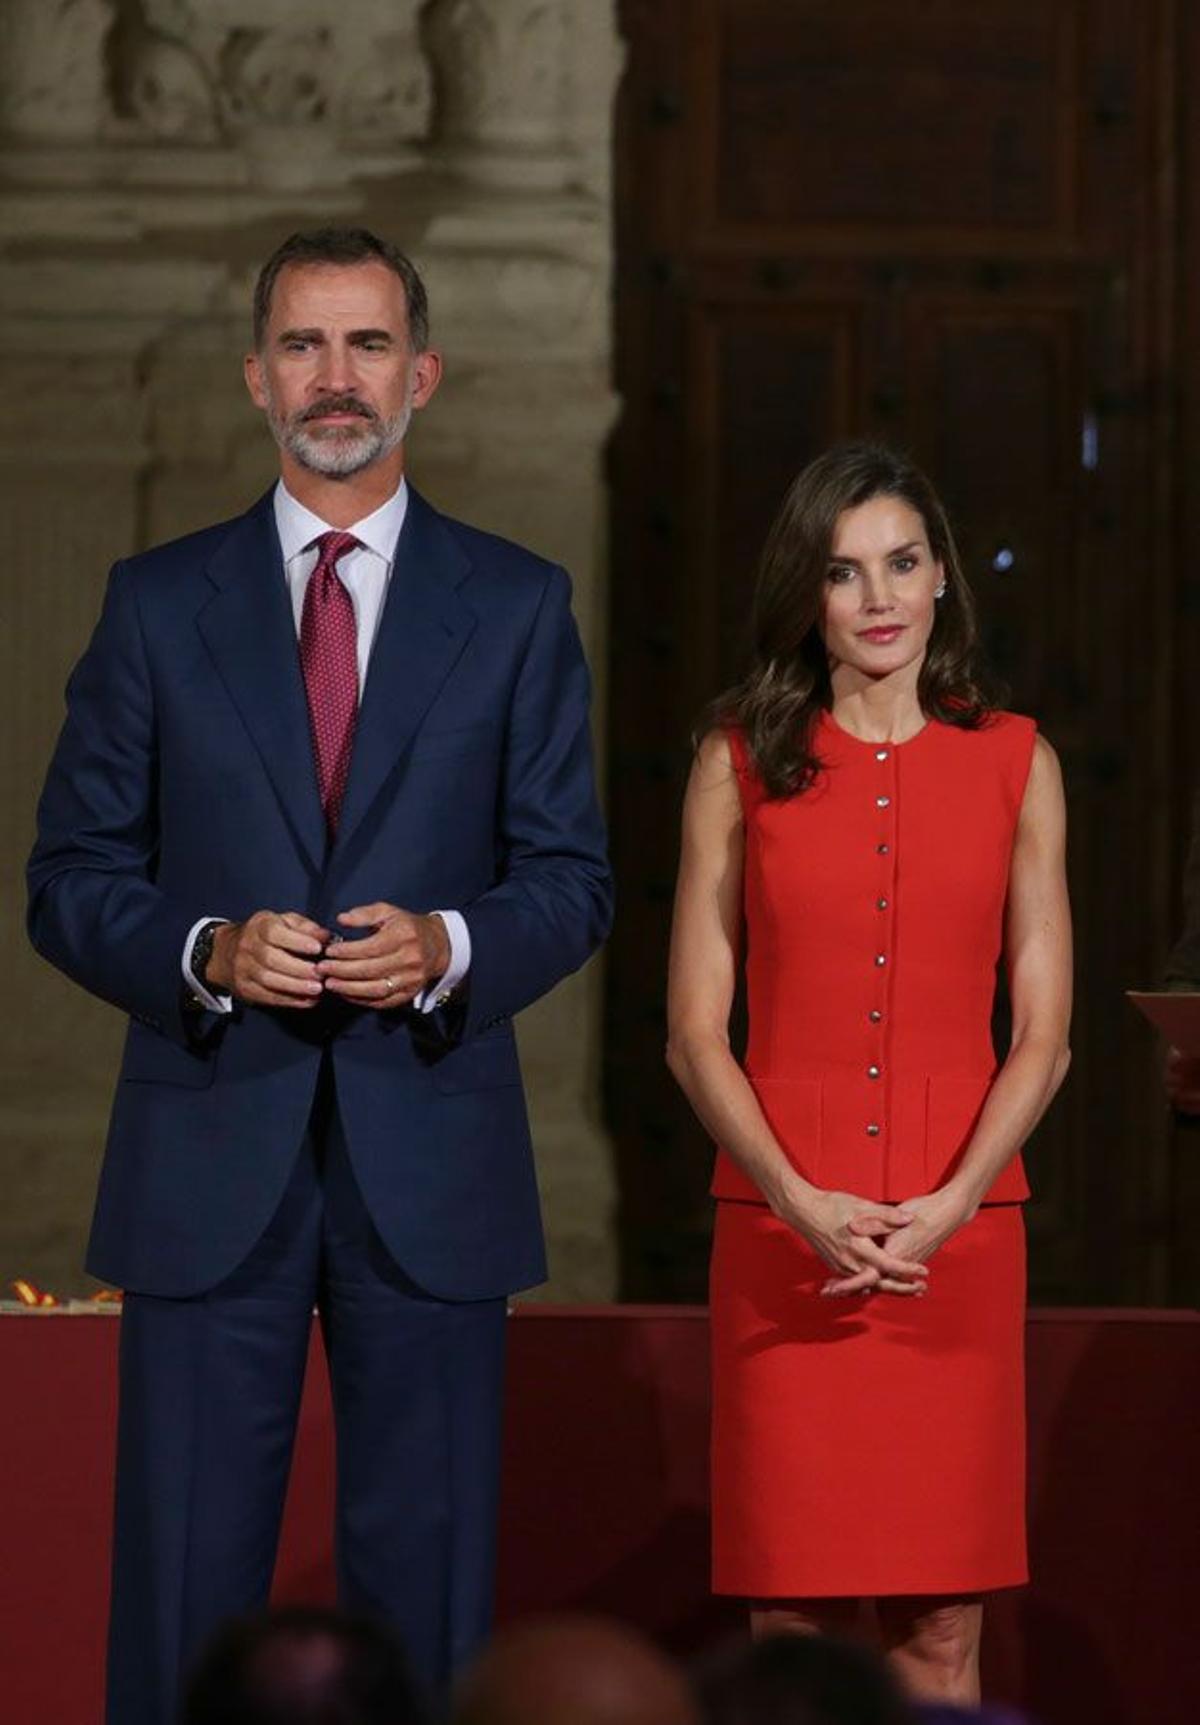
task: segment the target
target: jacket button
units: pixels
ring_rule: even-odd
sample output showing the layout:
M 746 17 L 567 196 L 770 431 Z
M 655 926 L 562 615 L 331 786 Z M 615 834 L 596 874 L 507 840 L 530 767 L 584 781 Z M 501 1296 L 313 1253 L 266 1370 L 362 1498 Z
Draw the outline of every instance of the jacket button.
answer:
M 878 1079 L 881 1075 L 881 1068 L 876 1065 L 870 1065 L 867 1070 L 867 1077 L 873 1080 Z
M 882 967 L 887 963 L 886 954 L 880 953 L 875 956 L 874 964 L 878 967 Z
M 890 797 L 884 795 L 876 798 L 876 806 L 880 809 L 887 809 L 890 805 Z
M 871 1137 L 876 1137 L 880 1135 L 881 1129 L 879 1123 L 871 1122 L 866 1127 L 866 1134 Z
M 869 1023 L 876 1024 L 881 1023 L 883 1015 L 881 1011 L 877 1009 L 872 1009 L 868 1014 Z

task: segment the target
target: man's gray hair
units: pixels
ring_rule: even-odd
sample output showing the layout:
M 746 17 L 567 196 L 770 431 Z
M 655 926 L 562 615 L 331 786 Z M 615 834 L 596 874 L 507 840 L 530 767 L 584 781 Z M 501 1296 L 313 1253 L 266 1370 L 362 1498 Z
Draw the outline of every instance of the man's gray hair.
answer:
M 426 351 L 429 341 L 428 301 L 425 287 L 417 268 L 405 253 L 366 228 L 328 226 L 294 233 L 284 240 L 262 267 L 255 286 L 253 301 L 253 340 L 256 351 L 262 351 L 275 283 L 281 271 L 287 266 L 320 264 L 349 265 L 373 261 L 381 262 L 401 280 L 405 291 L 410 347 L 415 354 Z

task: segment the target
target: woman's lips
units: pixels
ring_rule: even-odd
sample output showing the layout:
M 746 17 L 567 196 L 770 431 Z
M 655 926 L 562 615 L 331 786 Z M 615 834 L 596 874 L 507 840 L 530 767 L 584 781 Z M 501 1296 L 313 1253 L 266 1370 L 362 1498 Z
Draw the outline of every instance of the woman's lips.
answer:
M 877 644 L 887 644 L 896 639 L 903 631 L 903 625 L 896 625 L 865 630 L 859 633 L 859 638 Z

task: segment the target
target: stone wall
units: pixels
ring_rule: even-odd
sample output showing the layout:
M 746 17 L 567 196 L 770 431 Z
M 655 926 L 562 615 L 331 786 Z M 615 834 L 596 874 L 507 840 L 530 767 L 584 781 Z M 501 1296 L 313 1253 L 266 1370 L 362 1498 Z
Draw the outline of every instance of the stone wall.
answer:
M 604 516 L 600 456 L 615 410 L 610 381 L 609 140 L 619 50 L 611 0 L 0 0 L 0 345 L 8 406 L 0 425 L 5 546 L 0 678 L 7 717 L 0 740 L 0 804 L 8 813 L 0 846 L 0 956 L 9 985 L 0 1074 L 0 1283 L 20 1273 L 67 1292 L 87 1285 L 79 1266 L 122 1029 L 119 1015 L 87 998 L 32 955 L 22 932 L 23 874 L 38 786 L 61 718 L 63 678 L 89 635 L 112 558 L 238 511 L 272 480 L 274 450 L 240 383 L 252 281 L 259 262 L 287 231 L 331 219 L 364 222 L 401 241 L 425 269 L 447 382 L 412 437 L 414 481 L 441 507 L 565 562 L 576 578 L 576 611 L 594 667 L 604 665 Z M 611 1166 L 598 1122 L 598 973 L 595 965 L 523 1018 L 521 1032 L 551 1242 L 553 1298 L 604 1299 L 613 1293 Z

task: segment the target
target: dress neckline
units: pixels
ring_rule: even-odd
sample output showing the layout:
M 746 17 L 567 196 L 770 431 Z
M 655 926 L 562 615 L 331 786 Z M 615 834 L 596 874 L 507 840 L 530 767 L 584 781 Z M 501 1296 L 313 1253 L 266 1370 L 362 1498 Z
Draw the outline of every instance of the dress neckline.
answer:
M 864 750 L 893 749 L 909 749 L 928 735 L 934 728 L 934 721 L 927 717 L 920 729 L 905 739 L 864 739 L 851 732 L 838 721 L 830 709 L 824 709 L 822 715 L 823 722 L 828 730 L 851 745 Z

